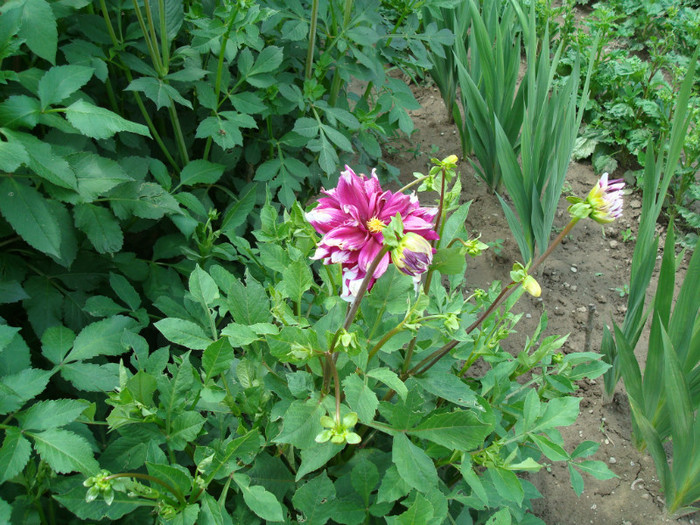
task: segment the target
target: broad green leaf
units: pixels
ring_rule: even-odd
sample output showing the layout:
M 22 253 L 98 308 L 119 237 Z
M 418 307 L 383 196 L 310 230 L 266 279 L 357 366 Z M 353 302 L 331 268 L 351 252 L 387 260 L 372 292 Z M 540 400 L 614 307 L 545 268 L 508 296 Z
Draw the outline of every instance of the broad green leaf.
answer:
M 206 478 L 207 484 L 213 480 L 229 475 L 232 470 L 221 472 L 232 460 L 255 453 L 261 448 L 261 437 L 257 430 L 251 430 L 245 434 L 229 442 L 222 451 L 217 453 L 212 461 L 212 467 Z
M 310 289 L 313 284 L 313 276 L 308 261 L 303 260 L 293 261 L 282 273 L 282 280 L 278 285 L 283 293 L 290 298 L 296 303 L 300 303 L 303 293 Z
M 593 454 L 598 450 L 599 446 L 598 442 L 590 441 L 584 441 L 578 445 L 570 457 L 574 459 L 587 457 Z
M 434 523 L 434 509 L 432 504 L 421 494 L 417 494 L 413 503 L 406 511 L 395 518 L 392 524 L 399 525 L 429 525 Z
M 197 184 L 214 184 L 220 179 L 223 174 L 225 167 L 224 165 L 210 162 L 202 159 L 198 159 L 190 162 L 183 169 L 180 176 L 180 184 L 189 186 Z
M 271 522 L 277 522 L 284 521 L 284 512 L 282 507 L 275 495 L 268 491 L 263 487 L 258 485 L 254 486 L 248 486 L 238 483 L 238 485 L 241 490 L 246 505 L 256 514 L 264 520 Z M 238 478 L 234 476 L 234 481 Z
M 205 419 L 199 412 L 191 411 L 187 411 L 180 414 L 173 419 L 169 436 L 169 442 L 172 448 L 177 451 L 184 450 L 187 444 L 194 441 L 205 423 Z
M 221 334 L 227 336 L 231 346 L 236 347 L 241 347 L 249 344 L 261 338 L 249 326 L 232 322 L 221 330 Z
M 81 203 L 74 207 L 75 226 L 84 232 L 98 253 L 102 254 L 119 252 L 123 245 L 124 237 L 119 222 L 114 216 L 109 209 L 101 206 L 85 203 Z
M 12 375 L 30 367 L 30 348 L 20 334 L 15 334 L 5 345 L 4 350 L 0 350 L 0 377 Z
M 485 506 L 489 506 L 489 498 L 481 479 L 476 473 L 472 467 L 471 463 L 465 460 L 460 466 L 460 471 L 466 483 L 468 484 L 472 491 L 472 495 L 478 498 Z
M 168 40 L 172 40 L 176 38 L 184 20 L 184 9 L 183 0 L 164 0 L 162 4 L 164 11 L 165 33 Z M 155 2 L 151 4 L 151 12 L 154 19 L 154 25 L 160 38 L 162 38 L 160 17 L 161 15 L 160 2 Z
M 309 447 L 302 450 L 300 454 L 301 458 L 301 463 L 294 479 L 298 482 L 306 475 L 317 470 L 325 465 L 343 449 L 345 445 L 338 445 L 330 442 L 324 443 L 314 443 Z
M 247 190 L 238 201 L 233 204 L 224 215 L 220 228 L 221 231 L 230 238 L 235 235 L 235 229 L 246 222 L 255 205 L 257 196 L 257 187 L 254 183 Z
M 392 451 L 392 460 L 404 481 L 417 490 L 424 493 L 429 491 L 438 484 L 438 479 L 437 472 L 432 461 L 422 449 L 415 445 L 403 434 L 399 433 L 394 436 Z
M 88 401 L 72 399 L 58 399 L 52 400 L 40 401 L 31 406 L 21 417 L 21 425 L 23 429 L 38 430 L 46 430 L 57 427 L 63 426 L 76 420 L 85 410 L 89 405 Z
M 78 190 L 76 175 L 67 161 L 56 153 L 50 144 L 42 141 L 32 135 L 25 133 L 7 130 L 5 133 L 10 141 L 8 144 L 18 144 L 27 152 L 27 158 L 25 164 L 39 176 L 55 185 L 72 190 Z
M 204 305 L 208 306 L 213 305 L 214 301 L 219 298 L 219 291 L 217 285 L 210 275 L 205 272 L 199 265 L 196 265 L 194 271 L 190 274 L 189 281 L 189 289 L 194 299 Z
M 11 3 L 8 7 L 21 10 L 21 25 L 18 36 L 25 41 L 30 50 L 35 54 L 53 64 L 55 63 L 58 37 L 56 19 L 49 3 L 44 0 L 24 0 Z
M 460 406 L 472 408 L 477 406 L 476 396 L 469 386 L 458 377 L 450 373 L 438 372 L 433 372 L 417 380 L 420 386 L 430 393 L 436 396 L 447 400 Z
M 531 432 L 539 432 L 548 429 L 561 426 L 567 426 L 573 424 L 578 416 L 581 398 L 565 397 L 563 398 L 557 398 L 550 400 L 547 404 L 543 414 L 537 421 Z
M 312 401 L 308 402 L 294 401 L 290 405 L 282 419 L 283 424 L 282 431 L 272 441 L 278 443 L 288 443 L 300 449 L 305 449 L 315 444 L 315 437 L 323 430 L 319 420 L 326 412 L 322 405 L 317 402 Z
M 376 395 L 372 389 L 356 374 L 351 374 L 344 379 L 343 384 L 343 389 L 346 395 L 346 399 L 352 410 L 356 412 L 360 421 L 367 423 L 372 421 L 379 403 Z
M 86 301 L 83 310 L 94 317 L 109 317 L 127 312 L 127 307 L 118 304 L 110 298 L 105 296 L 96 295 L 94 296 L 90 296 Z
M 67 158 L 78 179 L 78 186 L 81 202 L 90 202 L 105 194 L 117 186 L 126 182 L 133 180 L 118 163 L 113 160 L 88 152 L 83 152 L 71 155 Z
M 292 499 L 293 507 L 301 512 L 305 518 L 304 523 L 311 525 L 322 525 L 329 521 L 333 515 L 337 504 L 335 487 L 324 471 L 319 475 L 297 489 Z
M 380 481 L 379 472 L 375 464 L 368 460 L 364 460 L 356 465 L 351 472 L 351 482 L 353 487 L 362 498 L 365 506 L 369 505 L 371 492 L 372 493 Z
M 494 485 L 499 495 L 505 499 L 513 502 L 519 505 L 523 503 L 524 491 L 521 482 L 513 472 L 500 467 L 488 467 L 486 474 Z
M 38 94 L 43 110 L 51 105 L 60 103 L 87 83 L 91 78 L 94 72 L 94 68 L 76 65 L 64 65 L 53 67 L 46 72 L 38 83 Z
M 72 384 L 76 389 L 89 392 L 110 392 L 119 386 L 119 371 L 118 364 L 114 363 L 98 364 L 77 362 L 67 364 L 61 367 L 61 376 Z
M 164 318 L 153 325 L 170 341 L 189 349 L 200 350 L 206 349 L 213 341 L 208 337 L 200 326 L 190 321 L 181 319 L 171 318 Z
M 26 433 L 34 442 L 34 447 L 44 461 L 46 461 L 53 470 L 59 473 L 68 473 L 77 471 L 87 475 L 93 475 L 98 471 L 99 465 L 94 458 L 89 443 L 82 437 L 72 432 L 62 429 L 50 429 L 39 433 Z
M 8 346 L 12 340 L 19 332 L 20 328 L 16 327 L 12 327 L 7 325 L 0 325 L 0 352 Z
M 225 287 L 220 284 L 220 288 L 227 296 L 227 304 L 234 319 L 237 323 L 252 325 L 258 323 L 264 323 L 269 321 L 271 317 L 270 308 L 270 301 L 261 284 L 248 274 L 245 287 L 237 278 L 230 282 L 228 287 Z M 212 269 L 212 276 L 217 279 L 214 269 Z
M 413 282 L 411 278 L 397 270 L 394 265 L 390 265 L 386 273 L 375 284 L 365 300 L 367 306 L 379 311 L 383 309 L 390 313 L 394 314 L 405 313 L 409 297 L 413 297 Z M 366 306 L 363 304 L 363 311 Z
M 109 194 L 110 202 L 115 215 L 122 220 L 129 219 L 134 216 L 146 219 L 159 219 L 166 215 L 178 215 L 182 213 L 177 200 L 160 185 L 156 183 L 146 183 L 133 181 L 123 184 L 113 189 Z
M 158 464 L 148 461 L 144 463 L 150 475 L 164 481 L 176 490 L 179 490 L 181 495 L 185 496 L 191 491 L 193 480 L 191 475 L 187 469 L 177 464 L 172 465 Z
M 9 177 L 0 182 L 0 212 L 20 236 L 31 246 L 44 253 L 58 257 L 61 255 L 61 231 L 57 218 L 53 215 L 46 199 L 34 188 L 18 182 L 13 178 Z
M 141 303 L 141 299 L 138 293 L 128 280 L 122 275 L 110 272 L 109 277 L 110 285 L 119 298 L 133 311 L 136 311 L 139 307 Z
M 15 129 L 21 127 L 33 128 L 37 125 L 41 111 L 40 104 L 38 99 L 24 95 L 13 95 L 0 103 L 0 125 L 8 128 Z
M 511 525 L 512 521 L 511 513 L 508 508 L 503 508 L 491 516 L 485 525 Z
M 78 100 L 65 109 L 67 121 L 86 136 L 96 139 L 106 139 L 112 137 L 115 133 L 124 131 L 150 137 L 150 132 L 146 126 L 126 120 L 117 114 L 108 110 L 91 104 L 82 100 Z
M 41 338 L 42 348 L 42 353 L 48 360 L 54 364 L 58 364 L 63 361 L 68 352 L 73 346 L 75 339 L 75 333 L 71 330 L 63 326 L 51 326 L 45 330 Z
M 587 473 L 600 480 L 606 480 L 618 477 L 615 473 L 611 471 L 605 463 L 601 461 L 595 461 L 588 460 L 575 463 L 575 466 L 582 471 Z
M 412 489 L 400 475 L 395 465 L 391 465 L 387 471 L 383 475 L 377 496 L 377 503 L 388 502 L 392 502 L 406 495 Z
M 122 354 L 128 349 L 122 340 L 124 332 L 134 327 L 136 324 L 135 320 L 129 317 L 117 315 L 109 318 L 92 323 L 84 328 L 76 337 L 73 348 L 66 358 L 65 361 L 78 361 L 87 360 L 100 355 L 107 355 L 114 356 Z
M 569 455 L 562 447 L 543 436 L 532 434 L 529 437 L 538 447 L 543 454 L 549 459 L 553 461 L 566 461 L 570 459 Z
M 233 522 L 228 512 L 224 510 L 214 497 L 205 491 L 200 499 L 201 509 L 198 518 L 198 525 L 233 525 Z
M 459 410 L 448 413 L 436 414 L 431 416 L 416 427 L 408 431 L 409 434 L 432 441 L 449 449 L 467 451 L 475 449 L 481 446 L 486 438 L 492 431 L 492 426 L 480 421 L 473 412 Z
M 52 374 L 51 372 L 32 368 L 28 368 L 17 373 L 0 378 L 0 414 L 6 414 L 20 408 L 24 403 L 38 395 L 45 389 Z
M 22 434 L 20 430 L 14 427 L 9 427 L 4 430 L 5 436 L 0 451 L 0 483 L 10 479 L 22 471 L 29 460 L 31 452 L 31 446 L 28 440 Z
M 583 479 L 581 475 L 574 467 L 575 464 L 571 462 L 567 464 L 569 473 L 571 485 L 576 495 L 580 497 L 583 491 L 584 487 L 584 483 Z
M 288 493 L 292 492 L 296 486 L 294 480 L 293 474 L 279 456 L 273 456 L 265 452 L 261 452 L 256 458 L 252 468 L 245 473 L 250 477 L 252 483 L 263 486 L 275 495 L 279 501 L 282 501 Z
M 132 81 L 124 90 L 127 91 L 139 91 L 144 93 L 146 97 L 155 103 L 157 109 L 171 106 L 172 102 L 176 102 L 192 110 L 192 104 L 186 99 L 172 86 L 161 79 L 150 77 L 141 77 Z
M 209 379 L 214 377 L 229 369 L 235 357 L 233 349 L 227 338 L 223 337 L 209 345 L 204 351 L 202 358 L 202 366 L 206 374 L 203 383 L 207 383 Z
M 395 372 L 388 368 L 376 368 L 367 372 L 367 376 L 377 379 L 395 391 L 401 399 L 405 400 L 408 393 L 408 389 Z
M 29 164 L 30 161 L 28 153 L 23 145 L 16 141 L 4 141 L 0 140 L 0 170 L 1 170 L 7 173 L 12 173 L 23 164 Z M 7 135 L 8 130 L 2 130 Z

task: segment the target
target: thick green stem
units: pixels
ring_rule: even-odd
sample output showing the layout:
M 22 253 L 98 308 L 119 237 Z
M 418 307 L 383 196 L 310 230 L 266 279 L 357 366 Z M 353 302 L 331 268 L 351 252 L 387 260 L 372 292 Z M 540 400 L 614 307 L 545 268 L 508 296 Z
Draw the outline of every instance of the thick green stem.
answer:
M 189 164 L 189 157 L 186 144 L 184 138 L 175 106 L 175 103 L 171 101 L 171 103 L 168 109 L 169 109 L 170 116 L 174 131 L 175 131 L 176 141 L 183 166 Z
M 164 66 L 161 56 L 159 48 L 157 36 L 150 6 L 150 0 L 143 0 L 146 12 L 146 16 L 150 32 L 152 45 L 154 54 L 153 59 L 154 65 L 158 71 L 158 73 L 161 78 L 167 75 L 167 70 Z
M 305 74 L 305 79 L 310 79 L 313 71 L 313 60 L 315 49 L 315 42 L 317 27 L 317 23 L 319 0 L 312 0 L 312 8 L 310 21 L 309 40 L 307 51 Z
M 342 81 L 340 74 L 341 69 L 338 65 L 335 69 L 330 91 L 329 100 L 329 106 L 334 107 L 336 103 Z M 343 22 L 341 33 L 345 31 L 350 22 L 351 14 L 352 12 L 353 0 L 345 0 Z M 336 62 L 340 62 L 340 57 L 337 58 Z M 338 38 L 338 34 L 336 34 L 336 38 Z
M 341 400 L 340 385 L 339 375 L 331 352 L 326 352 L 326 361 L 329 368 L 333 377 L 335 393 L 335 409 L 336 407 L 335 415 L 336 425 L 340 426 L 341 422 L 340 413 L 340 404 Z
M 169 57 L 170 46 L 168 41 L 166 24 L 165 17 L 165 5 L 164 0 L 158 0 L 159 12 L 161 44 L 162 61 L 164 70 L 164 74 L 167 74 L 169 67 Z

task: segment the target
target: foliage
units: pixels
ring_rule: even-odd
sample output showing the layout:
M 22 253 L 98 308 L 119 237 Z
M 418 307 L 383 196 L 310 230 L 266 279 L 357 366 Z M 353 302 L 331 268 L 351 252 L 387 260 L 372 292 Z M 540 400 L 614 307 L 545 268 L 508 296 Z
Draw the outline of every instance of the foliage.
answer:
M 698 364 L 700 360 L 700 341 L 698 337 L 700 322 L 700 291 L 698 283 L 700 260 L 697 250 L 692 256 L 679 295 L 673 305 L 673 294 L 677 265 L 683 254 L 677 259 L 675 253 L 675 235 L 672 223 L 667 232 L 660 272 L 650 314 L 643 311 L 646 294 L 655 262 L 659 238 L 654 229 L 664 201 L 665 191 L 673 177 L 691 116 L 686 109 L 693 76 L 692 65 L 679 96 L 667 156 L 662 148 L 656 155 L 650 142 L 647 153 L 642 217 L 633 259 L 627 311 L 622 327 L 614 326 L 615 339 L 606 328 L 602 344 L 606 359 L 614 365 L 605 375 L 606 394 L 610 397 L 620 375 L 624 380 L 632 411 L 636 442 L 639 447 L 646 446 L 653 457 L 665 496 L 667 509 L 672 513 L 695 511 L 695 507 L 686 508 L 700 499 L 700 467 L 694 441 L 698 428 L 697 412 L 700 402 L 698 395 Z M 651 321 L 646 365 L 643 376 L 633 351 L 649 316 Z M 662 443 L 670 438 L 673 443 L 671 468 Z
M 457 193 L 442 191 L 441 240 L 423 292 L 416 294 L 412 279 L 391 267 L 360 304 L 359 298 L 346 316 L 345 304 L 338 296 L 341 275 L 337 266 L 308 266 L 317 239 L 299 204 L 281 213 L 268 201 L 251 236 L 232 239 L 238 253 L 233 264 L 213 257 L 159 264 L 115 257 L 107 289 L 89 297 L 81 311 L 89 320 L 78 330 L 65 315 L 47 323 L 35 310 L 56 305 L 26 305 L 34 331 L 15 319 L 1 329 L 2 432 L 3 513 L 15 522 L 69 522 L 68 510 L 81 520 L 152 522 L 154 512 L 161 523 L 316 522 L 358 523 L 386 518 L 386 522 L 440 523 L 448 517 L 479 523 L 497 519 L 539 523 L 527 510 L 537 490 L 515 473 L 541 469 L 540 456 L 567 463 L 576 493 L 583 491 L 582 471 L 603 479 L 613 475 L 602 462 L 587 460 L 598 445 L 587 441 L 568 453 L 556 427 L 571 424 L 579 413 L 574 380 L 601 375 L 607 367 L 595 353 L 558 354 L 565 337 L 543 337 L 546 315 L 524 349 L 514 356 L 501 347 L 520 317 L 509 312 L 523 290 L 514 282 L 503 288 L 497 283 L 464 299 L 465 254 L 477 254 L 485 245 L 467 239 L 464 227 L 469 205 L 453 206 Z M 199 229 L 212 240 L 211 253 L 227 252 L 209 221 Z M 446 188 L 439 179 L 455 175 L 443 166 L 422 181 Z M 479 373 L 471 368 L 477 359 L 486 364 Z M 63 277 L 55 276 L 43 286 L 59 285 Z M 243 279 L 232 273 L 245 266 Z

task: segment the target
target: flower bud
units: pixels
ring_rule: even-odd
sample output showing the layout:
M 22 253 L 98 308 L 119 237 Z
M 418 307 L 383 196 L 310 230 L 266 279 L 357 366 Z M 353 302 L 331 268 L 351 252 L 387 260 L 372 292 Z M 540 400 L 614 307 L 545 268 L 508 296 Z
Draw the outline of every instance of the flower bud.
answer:
M 391 251 L 391 257 L 392 261 L 401 272 L 414 277 L 421 274 L 427 270 L 432 262 L 433 254 L 433 249 L 429 242 L 423 237 L 415 233 L 409 232 L 402 237 L 397 247 Z

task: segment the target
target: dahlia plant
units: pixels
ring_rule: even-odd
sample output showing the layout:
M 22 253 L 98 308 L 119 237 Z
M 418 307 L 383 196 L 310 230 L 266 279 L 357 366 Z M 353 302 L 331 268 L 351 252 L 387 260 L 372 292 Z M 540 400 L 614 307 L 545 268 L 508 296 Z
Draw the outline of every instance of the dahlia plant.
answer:
M 219 263 L 193 268 L 182 304 L 161 302 L 170 315 L 154 325 L 174 346 L 147 355 L 141 348 L 120 369 L 120 388 L 110 394 L 109 429 L 120 436 L 99 459 L 99 469 L 76 481 L 58 500 L 84 519 L 119 518 L 131 511 L 144 517 L 151 508 L 162 523 L 345 523 L 543 523 L 529 512 L 537 489 L 517 473 L 538 471 L 553 460 L 567 463 L 576 493 L 583 491 L 582 472 L 601 478 L 613 476 L 604 463 L 588 459 L 598 445 L 588 441 L 568 450 L 557 428 L 573 423 L 578 415 L 577 379 L 598 377 L 608 368 L 595 353 L 560 351 L 567 337 L 545 336 L 546 314 L 524 348 L 514 356 L 502 347 L 520 317 L 510 311 L 522 293 L 545 294 L 535 279 L 537 268 L 579 219 L 576 215 L 540 258 L 527 266 L 516 262 L 507 285 L 496 282 L 482 288 L 467 285 L 466 261 L 488 247 L 464 229 L 470 203 L 458 204 L 461 187 L 452 155 L 397 192 L 382 189 L 377 173 L 362 176 L 346 166 L 336 188 L 324 191 L 318 205 L 307 211 L 297 204 L 282 215 L 269 203 L 263 208 L 255 246 L 242 237 L 234 241 L 238 263 L 246 267 L 245 283 Z M 421 205 L 417 194 L 404 192 L 414 187 L 438 191 L 438 200 L 433 207 Z M 586 212 L 617 213 L 605 198 L 593 193 Z M 173 364 L 163 365 L 178 346 L 189 350 L 173 355 Z M 141 439 L 150 436 L 157 443 L 145 448 Z M 143 457 L 145 472 L 133 458 Z

